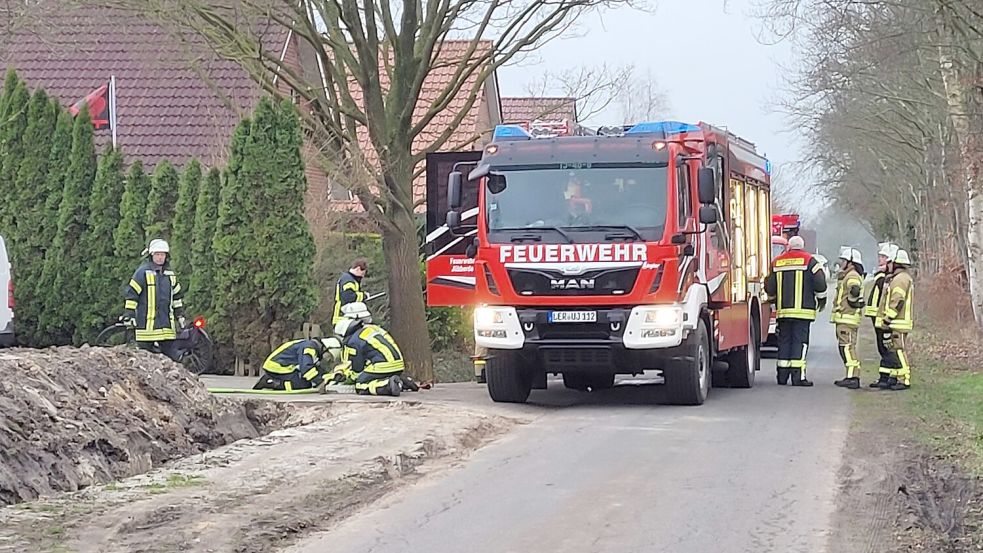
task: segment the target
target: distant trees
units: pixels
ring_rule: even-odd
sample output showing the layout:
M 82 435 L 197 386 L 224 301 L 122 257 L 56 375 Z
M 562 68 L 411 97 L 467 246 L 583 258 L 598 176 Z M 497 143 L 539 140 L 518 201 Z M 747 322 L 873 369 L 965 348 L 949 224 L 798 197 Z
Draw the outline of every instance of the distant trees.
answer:
M 796 39 L 801 50 L 808 53 L 805 66 L 789 80 L 793 97 L 786 107 L 794 125 L 805 133 L 809 147 L 807 160 L 821 180 L 820 184 L 839 207 L 861 220 L 878 238 L 895 240 L 914 254 L 922 270 L 968 275 L 964 284 L 970 292 L 977 324 L 983 324 L 983 140 L 983 28 L 983 15 L 972 2 L 950 2 L 939 0 L 906 0 L 860 3 L 847 0 L 770 0 L 762 18 L 777 35 Z

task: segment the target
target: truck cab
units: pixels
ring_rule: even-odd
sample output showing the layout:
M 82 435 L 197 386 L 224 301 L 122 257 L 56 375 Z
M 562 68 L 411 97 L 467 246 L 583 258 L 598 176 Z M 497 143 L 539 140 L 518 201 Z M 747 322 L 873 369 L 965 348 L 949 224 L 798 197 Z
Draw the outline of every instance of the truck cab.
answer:
M 525 402 L 532 388 L 545 388 L 547 374 L 561 374 L 567 388 L 594 390 L 612 387 L 616 375 L 660 371 L 671 403 L 700 404 L 706 399 L 712 381 L 750 388 L 760 364 L 760 342 L 769 317 L 761 286 L 770 261 L 769 165 L 746 140 L 706 124 L 655 122 L 635 125 L 614 136 L 583 135 L 536 139 L 518 127 L 500 126 L 476 162 L 460 162 L 448 173 L 445 226 L 466 250 L 440 259 L 451 247 L 438 244 L 444 229 L 427 229 L 434 242 L 428 252 L 428 303 L 436 306 L 446 296 L 474 306 L 475 341 L 484 353 L 489 393 L 494 401 Z M 722 373 L 712 375 L 716 360 L 724 360 Z

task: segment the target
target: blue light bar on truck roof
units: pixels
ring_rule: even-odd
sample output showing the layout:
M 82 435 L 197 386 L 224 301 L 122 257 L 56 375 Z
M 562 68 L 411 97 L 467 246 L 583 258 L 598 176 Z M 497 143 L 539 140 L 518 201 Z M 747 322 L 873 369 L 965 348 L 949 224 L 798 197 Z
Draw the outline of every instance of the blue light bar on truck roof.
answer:
M 534 137 L 519 125 L 496 125 L 493 136 L 493 140 L 497 141 L 504 140 L 530 140 Z
M 625 132 L 625 135 L 654 134 L 658 133 L 666 135 L 700 131 L 700 127 L 695 125 L 674 121 L 661 121 L 657 122 L 643 122 L 635 125 Z

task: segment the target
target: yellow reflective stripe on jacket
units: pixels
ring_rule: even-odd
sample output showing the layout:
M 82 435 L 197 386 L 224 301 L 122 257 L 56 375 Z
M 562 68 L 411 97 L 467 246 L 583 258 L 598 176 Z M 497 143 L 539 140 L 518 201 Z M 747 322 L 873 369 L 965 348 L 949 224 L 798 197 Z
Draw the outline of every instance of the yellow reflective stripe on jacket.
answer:
M 131 310 L 136 310 L 138 306 L 138 302 L 135 300 L 125 300 L 124 305 L 124 309 Z
M 146 271 L 147 293 L 147 316 L 146 327 L 145 329 L 148 334 L 154 332 L 154 325 L 156 317 L 156 304 L 157 298 L 156 275 L 153 271 Z
M 176 333 L 174 329 L 168 328 L 155 330 L 137 329 L 135 332 L 135 340 L 142 342 L 151 341 L 172 340 L 176 338 Z
M 906 291 L 900 288 L 893 288 L 891 294 L 893 300 L 896 292 L 900 293 L 903 300 L 903 309 L 900 314 L 894 309 L 889 307 L 888 311 L 891 321 L 889 326 L 893 330 L 904 331 L 913 330 L 912 306 L 913 302 L 913 296 L 911 288 Z
M 311 381 L 316 378 L 319 372 L 316 366 L 315 366 L 302 375 L 303 379 L 307 381 Z
M 142 293 L 143 288 L 142 287 L 136 280 L 131 278 L 129 282 L 129 285 L 138 295 Z
M 380 374 L 384 374 L 403 371 L 405 367 L 402 359 L 390 362 L 389 361 L 378 363 L 373 363 L 366 365 L 364 372 Z
M 884 273 L 879 272 L 874 275 L 874 279 L 867 297 L 867 303 L 863 311 L 863 315 L 868 317 L 875 318 L 877 317 L 880 302 L 880 298 L 883 284 L 883 280 L 885 277 Z
M 862 317 L 861 313 L 862 309 L 850 306 L 849 290 L 853 287 L 856 286 L 862 289 L 862 281 L 857 273 L 850 271 L 838 284 L 837 293 L 831 316 L 831 322 L 835 324 L 842 324 L 854 326 L 859 326 Z
M 302 340 L 292 340 L 287 342 L 286 342 L 274 350 L 265 361 L 262 368 L 267 371 L 276 374 L 289 374 L 293 372 L 295 367 L 292 365 L 282 365 L 275 360 L 276 357 L 288 348 L 301 341 Z

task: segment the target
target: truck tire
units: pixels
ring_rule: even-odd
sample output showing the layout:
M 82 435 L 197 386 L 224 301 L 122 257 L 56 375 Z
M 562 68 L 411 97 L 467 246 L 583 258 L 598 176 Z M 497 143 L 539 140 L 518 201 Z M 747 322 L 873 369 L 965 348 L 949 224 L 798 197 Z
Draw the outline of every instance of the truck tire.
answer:
M 756 318 L 751 318 L 749 333 L 749 345 L 744 347 L 733 350 L 728 354 L 728 369 L 725 375 L 727 386 L 734 388 L 753 388 L 756 373 L 760 366 L 761 359 L 760 328 Z
M 614 386 L 615 374 L 589 375 L 574 373 L 563 373 L 562 377 L 565 387 L 572 389 L 586 392 L 612 388 Z
M 498 351 L 491 354 L 486 364 L 485 371 L 488 391 L 491 398 L 494 402 L 517 403 L 526 403 L 531 391 L 533 382 L 533 376 L 517 353 L 509 351 Z
M 666 392 L 666 403 L 676 405 L 700 405 L 704 403 L 709 392 L 711 377 L 711 352 L 708 331 L 705 323 L 701 317 L 696 329 L 688 337 L 685 344 L 689 350 L 688 355 L 692 356 L 692 360 L 675 360 L 669 363 L 664 373 Z

